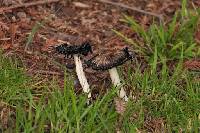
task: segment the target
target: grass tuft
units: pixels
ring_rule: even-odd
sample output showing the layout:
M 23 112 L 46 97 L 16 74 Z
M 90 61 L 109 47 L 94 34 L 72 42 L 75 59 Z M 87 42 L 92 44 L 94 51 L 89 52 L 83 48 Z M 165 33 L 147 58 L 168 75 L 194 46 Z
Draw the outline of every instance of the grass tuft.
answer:
M 144 57 L 148 63 L 152 65 L 153 69 L 155 68 L 155 63 L 158 64 L 164 64 L 170 61 L 178 60 L 182 59 L 186 59 L 200 56 L 199 53 L 200 49 L 196 43 L 195 40 L 194 35 L 197 27 L 199 23 L 200 10 L 196 10 L 195 13 L 191 11 L 191 12 L 188 11 L 186 7 L 186 0 L 184 0 L 182 5 L 182 9 L 181 12 L 177 12 L 169 23 L 165 24 L 157 25 L 158 24 L 153 24 L 146 30 L 140 25 L 132 18 L 126 15 L 124 15 L 124 19 L 122 21 L 129 25 L 133 32 L 137 33 L 138 35 L 141 39 L 140 40 L 136 40 L 129 38 L 125 35 L 119 32 L 114 30 L 114 32 L 123 38 L 128 43 L 132 45 L 135 51 L 136 52 L 140 55 Z

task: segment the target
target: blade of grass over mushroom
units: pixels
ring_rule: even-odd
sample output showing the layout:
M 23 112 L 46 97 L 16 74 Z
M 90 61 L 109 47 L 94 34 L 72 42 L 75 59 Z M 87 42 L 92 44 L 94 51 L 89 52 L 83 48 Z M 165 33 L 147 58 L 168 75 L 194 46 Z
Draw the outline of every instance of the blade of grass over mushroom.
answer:
M 82 87 L 84 92 L 89 93 L 88 96 L 89 99 L 91 96 L 90 92 L 89 85 L 85 76 L 83 69 L 81 60 L 79 56 L 75 54 L 74 57 L 75 63 L 76 65 L 76 69 L 77 75 L 79 79 L 79 81 Z
M 121 82 L 119 76 L 119 75 L 116 68 L 113 68 L 108 70 L 112 81 L 113 83 L 117 88 L 120 87 L 120 91 L 119 89 L 118 94 L 120 98 L 124 98 L 125 101 L 128 101 L 128 96 L 127 98 L 126 93 L 124 89 L 121 84 Z

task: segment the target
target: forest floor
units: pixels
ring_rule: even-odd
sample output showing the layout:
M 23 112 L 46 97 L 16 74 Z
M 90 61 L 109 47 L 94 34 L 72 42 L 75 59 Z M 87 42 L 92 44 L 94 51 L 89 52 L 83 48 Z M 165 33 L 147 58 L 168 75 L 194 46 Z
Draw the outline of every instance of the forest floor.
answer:
M 85 1 L 63 0 L 51 0 L 45 1 L 41 0 L 0 0 L 0 48 L 3 49 L 3 57 L 12 57 L 17 58 L 25 69 L 26 75 L 33 77 L 40 77 L 44 83 L 50 81 L 56 77 L 59 78 L 60 87 L 64 85 L 64 71 L 62 68 L 63 65 L 74 66 L 73 59 L 65 59 L 56 53 L 51 51 L 49 47 L 54 46 L 72 37 L 83 38 L 90 40 L 94 53 L 104 48 L 113 49 L 112 41 L 115 45 L 115 47 L 121 46 L 122 38 L 118 37 L 112 30 L 116 30 L 127 35 L 132 38 L 137 37 L 134 32 L 130 30 L 129 26 L 120 20 L 124 18 L 123 14 L 133 17 L 145 30 L 154 22 L 159 24 L 160 22 L 167 23 L 171 21 L 176 11 L 181 9 L 181 0 L 167 0 L 163 1 L 155 0 L 112 0 L 110 3 L 106 0 L 89 0 Z M 85 71 L 90 84 L 98 89 L 94 90 L 93 98 L 95 97 L 101 87 L 106 88 L 111 87 L 111 83 L 107 72 L 97 72 L 88 68 Z M 191 62 L 186 62 L 186 66 L 190 69 L 199 69 L 200 63 L 198 59 L 191 59 Z M 196 0 L 191 0 L 189 3 L 189 8 L 194 9 L 200 7 L 200 2 Z M 200 43 L 200 28 L 196 30 L 195 39 L 198 44 Z M 81 89 L 79 84 L 75 81 L 76 92 L 80 92 Z M 125 64 L 125 67 L 134 67 L 134 64 Z M 67 69 L 68 73 L 73 73 L 73 70 Z M 143 69 L 146 64 L 141 61 L 143 65 L 141 69 Z M 129 43 L 124 45 L 129 47 L 130 47 Z M 92 56 L 90 54 L 86 59 Z M 76 77 L 74 80 L 77 81 Z

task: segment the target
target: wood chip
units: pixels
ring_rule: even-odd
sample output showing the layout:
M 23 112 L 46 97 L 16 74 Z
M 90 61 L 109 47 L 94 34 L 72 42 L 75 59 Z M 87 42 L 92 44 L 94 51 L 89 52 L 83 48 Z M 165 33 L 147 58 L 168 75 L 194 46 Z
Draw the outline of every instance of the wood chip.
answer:
M 73 3 L 76 7 L 83 8 L 89 8 L 90 6 L 86 4 L 79 2 L 73 2 Z

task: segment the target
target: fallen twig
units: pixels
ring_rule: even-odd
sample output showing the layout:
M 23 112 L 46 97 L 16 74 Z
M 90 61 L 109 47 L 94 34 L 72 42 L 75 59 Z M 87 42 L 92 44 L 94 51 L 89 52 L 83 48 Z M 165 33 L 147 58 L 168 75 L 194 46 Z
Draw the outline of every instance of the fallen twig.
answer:
M 12 38 L 0 38 L 0 41 L 7 41 L 11 39 Z
M 17 5 L 15 5 L 8 7 L 4 7 L 0 8 L 0 14 L 1 14 L 12 11 L 12 10 L 17 8 L 28 7 L 32 6 L 45 4 L 50 3 L 58 2 L 61 0 L 42 0 L 33 2 L 27 3 L 25 3 Z
M 108 0 L 99 0 L 99 2 L 104 3 L 110 4 L 116 6 L 117 6 L 131 10 L 145 14 L 157 17 L 158 18 L 159 18 L 161 24 L 163 22 L 163 18 L 162 15 L 160 15 L 155 13 L 144 11 L 146 10 L 139 9 L 135 7 L 131 7 L 121 3 L 116 2 L 112 2 Z
M 0 101 L 0 108 L 5 107 L 3 106 L 8 107 L 16 108 L 16 106 L 10 104 L 3 101 Z
M 36 71 L 31 71 L 31 73 L 39 74 L 50 75 L 56 75 L 60 76 L 64 75 L 58 72 L 54 72 L 46 70 L 38 70 Z
M 4 23 L 0 21 L 0 27 L 1 25 L 4 29 L 9 30 L 9 27 Z

